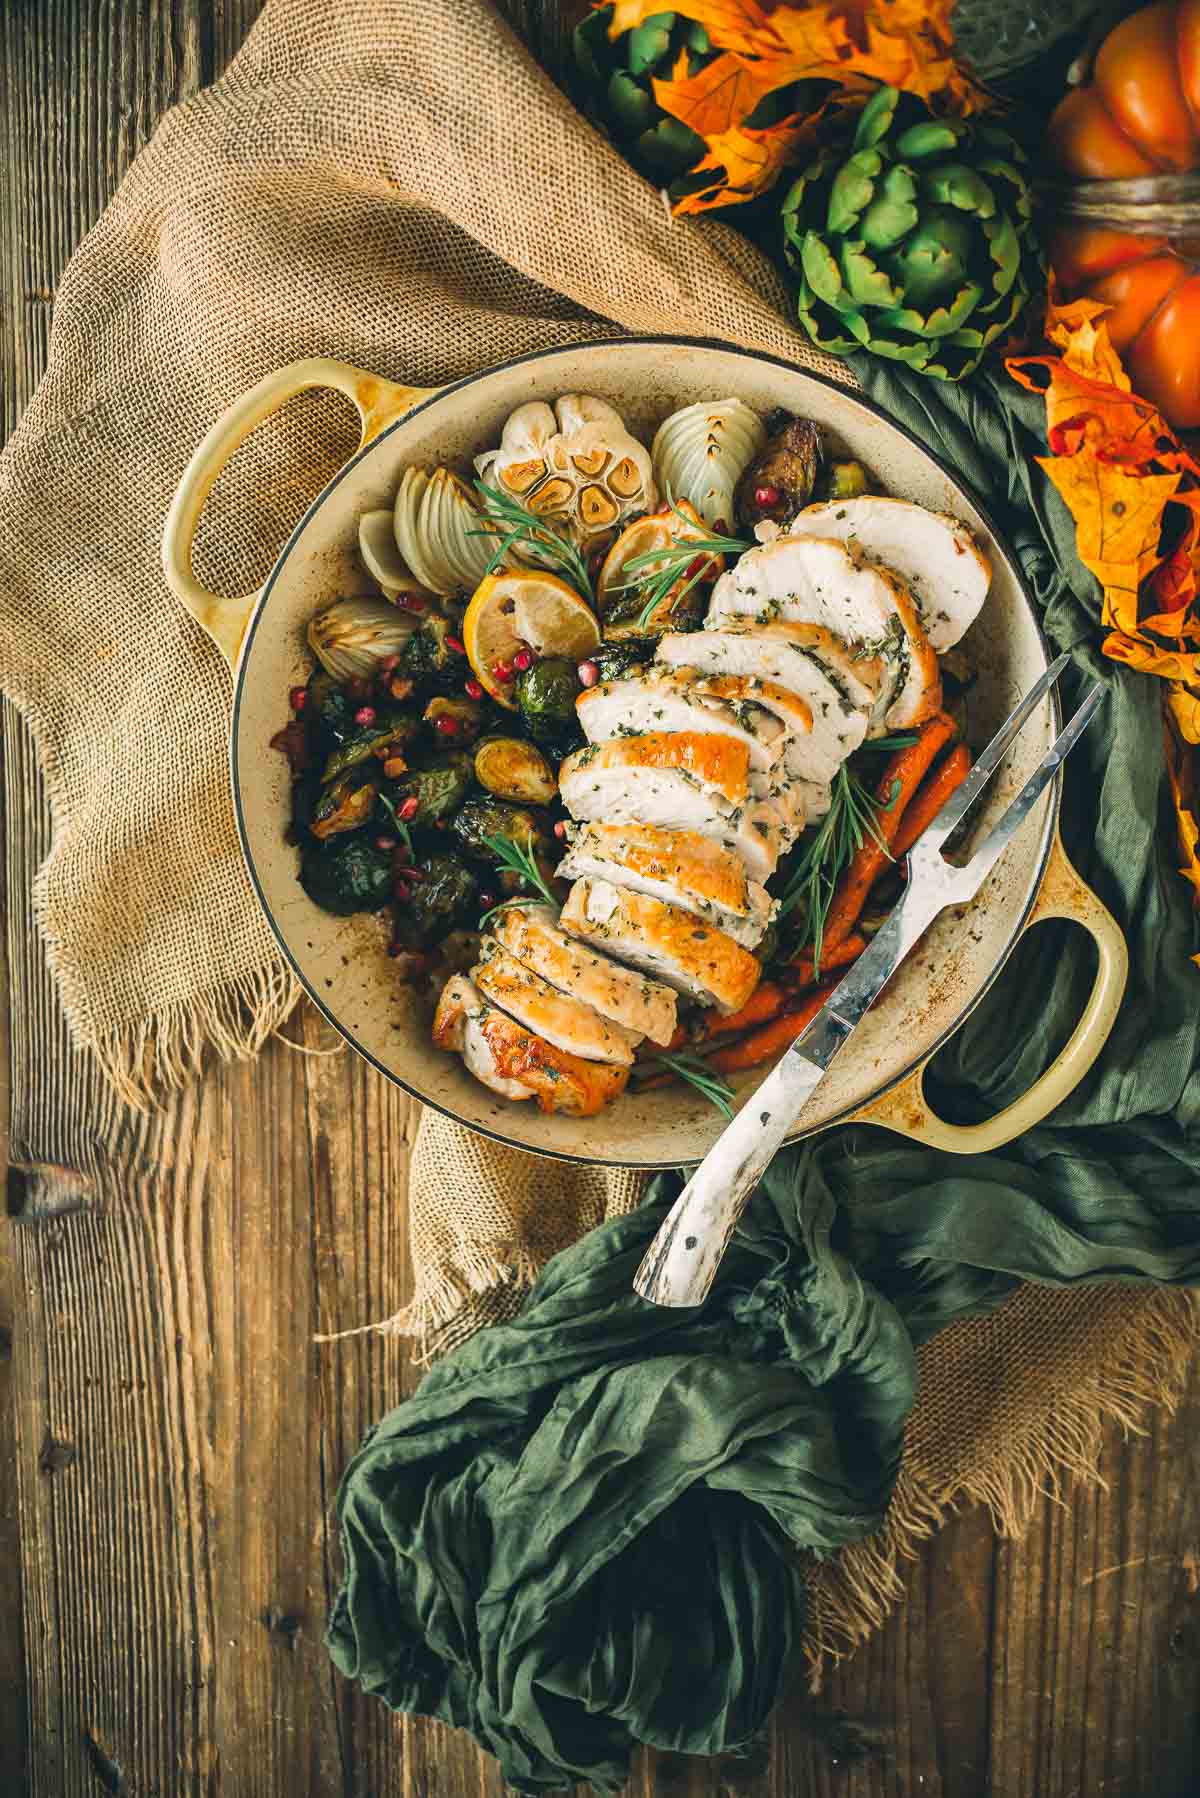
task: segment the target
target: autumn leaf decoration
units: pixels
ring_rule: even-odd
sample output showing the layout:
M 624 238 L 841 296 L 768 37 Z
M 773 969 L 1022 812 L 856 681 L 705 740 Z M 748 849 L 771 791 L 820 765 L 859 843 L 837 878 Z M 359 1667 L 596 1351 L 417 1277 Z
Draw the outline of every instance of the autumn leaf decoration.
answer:
M 1102 587 L 1103 653 L 1135 670 L 1164 679 L 1167 756 L 1184 876 L 1193 886 L 1200 906 L 1200 596 L 1200 463 L 1150 404 L 1134 393 L 1103 321 L 1106 306 L 1087 299 L 1061 306 L 1052 288 L 1045 333 L 1059 354 L 1009 359 L 1007 369 L 1024 386 L 1045 396 L 1049 456 L 1038 460 L 1073 515 L 1078 556 Z
M 676 213 L 694 213 L 745 202 L 763 193 L 815 138 L 818 122 L 831 107 L 860 103 L 881 84 L 912 92 L 927 101 L 940 100 L 948 110 L 964 117 L 986 104 L 986 96 L 954 59 L 950 17 L 954 0 L 856 0 L 838 5 L 760 7 L 756 0 L 688 0 L 674 10 L 702 27 L 716 55 L 696 72 L 681 52 L 668 79 L 655 78 L 651 86 L 660 109 L 702 138 L 708 151 L 691 172 L 711 179 L 676 202 Z M 757 128 L 749 122 L 762 101 L 781 90 L 812 81 L 829 85 L 812 106 Z M 608 32 L 613 40 L 662 14 L 662 0 L 615 0 Z

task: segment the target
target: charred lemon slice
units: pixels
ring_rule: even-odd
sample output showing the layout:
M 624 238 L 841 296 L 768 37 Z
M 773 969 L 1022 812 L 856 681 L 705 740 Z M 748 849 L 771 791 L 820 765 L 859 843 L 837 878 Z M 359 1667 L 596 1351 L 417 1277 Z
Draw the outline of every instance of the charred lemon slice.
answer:
M 546 572 L 521 570 L 487 576 L 475 591 L 463 620 L 462 641 L 476 678 L 495 701 L 515 710 L 514 677 L 536 657 L 549 656 L 587 657 L 599 645 L 601 633 L 597 617 L 585 600 L 565 581 Z
M 652 635 L 696 621 L 707 600 L 707 588 L 724 569 L 724 557 L 718 554 L 688 559 L 686 544 L 706 541 L 711 533 L 689 502 L 681 499 L 675 506 L 638 519 L 625 527 L 606 556 L 597 581 L 597 595 L 607 634 L 612 639 L 641 635 Z M 663 581 L 668 569 L 676 570 L 676 578 Z

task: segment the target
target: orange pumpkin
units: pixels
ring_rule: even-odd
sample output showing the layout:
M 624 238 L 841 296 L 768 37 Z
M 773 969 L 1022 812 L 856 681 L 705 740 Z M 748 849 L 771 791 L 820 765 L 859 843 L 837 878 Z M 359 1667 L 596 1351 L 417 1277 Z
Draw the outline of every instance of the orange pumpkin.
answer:
M 1124 19 L 1108 34 L 1097 53 L 1091 83 L 1071 91 L 1051 115 L 1049 145 L 1061 169 L 1079 179 L 1123 179 L 1200 169 L 1200 0 L 1161 0 Z M 1200 218 L 1194 243 L 1184 243 L 1092 226 L 1065 226 L 1051 242 L 1051 261 L 1069 299 L 1085 294 L 1114 308 L 1105 316 L 1112 342 L 1122 357 L 1135 390 L 1153 403 L 1176 428 L 1200 427 Z

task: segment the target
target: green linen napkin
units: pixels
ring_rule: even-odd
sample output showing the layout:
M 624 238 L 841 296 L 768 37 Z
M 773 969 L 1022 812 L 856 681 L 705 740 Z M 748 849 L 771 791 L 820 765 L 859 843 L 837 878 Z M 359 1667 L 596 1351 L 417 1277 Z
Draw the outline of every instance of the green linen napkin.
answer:
M 1069 854 L 1127 932 L 1130 985 L 1113 1035 L 1090 1076 L 1049 1121 L 997 1154 L 957 1159 L 852 1125 L 781 1154 L 747 1213 L 709 1302 L 698 1314 L 656 1311 L 631 1295 L 632 1272 L 681 1180 L 663 1175 L 640 1212 L 604 1226 L 552 1261 L 515 1322 L 483 1331 L 430 1371 L 417 1394 L 376 1426 L 347 1470 L 337 1499 L 346 1569 L 328 1636 L 335 1665 L 396 1708 L 431 1713 L 470 1730 L 522 1792 L 588 1779 L 600 1792 L 618 1789 L 639 1741 L 694 1754 L 730 1753 L 753 1739 L 784 1685 L 803 1620 L 799 1549 L 827 1553 L 877 1528 L 893 1486 L 914 1391 L 914 1347 L 953 1320 L 994 1308 L 1022 1279 L 1058 1283 L 1120 1278 L 1192 1284 L 1200 1278 L 1200 976 L 1190 962 L 1198 934 L 1188 889 L 1175 872 L 1165 797 L 1159 684 L 1104 659 L 1098 648 L 1099 595 L 1073 555 L 1073 526 L 1030 457 L 1044 447 L 1040 402 L 996 372 L 951 389 L 863 359 L 856 369 L 867 391 L 967 477 L 1019 554 L 1053 646 L 1073 654 L 1066 705 L 1088 679 L 1104 681 L 1108 703 L 1067 766 L 1062 828 Z M 1024 940 L 990 993 L 931 1066 L 929 1092 L 944 1116 L 970 1122 L 1019 1096 L 1063 1044 L 1088 994 L 1094 950 L 1070 925 L 1045 924 Z

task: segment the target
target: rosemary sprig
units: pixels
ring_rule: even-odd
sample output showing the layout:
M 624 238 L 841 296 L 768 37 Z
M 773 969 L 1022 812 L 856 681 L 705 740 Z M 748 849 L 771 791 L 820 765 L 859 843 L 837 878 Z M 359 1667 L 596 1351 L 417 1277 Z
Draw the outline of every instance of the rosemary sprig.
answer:
M 386 793 L 379 791 L 377 796 L 391 820 L 392 826 L 404 849 L 406 855 L 411 863 L 415 853 L 411 835 L 408 825 L 398 814 L 394 805 Z
M 781 919 L 800 908 L 803 915 L 803 935 L 812 941 L 814 973 L 819 975 L 826 920 L 836 887 L 867 835 L 891 858 L 891 853 L 880 827 L 880 818 L 890 812 L 898 802 L 902 784 L 898 777 L 892 782 L 887 799 L 882 801 L 843 763 L 833 781 L 830 809 L 801 854 L 779 906 Z M 904 747 L 915 738 L 878 739 L 870 746 Z
M 527 835 L 524 845 L 499 833 L 483 836 L 481 841 L 492 853 L 500 867 L 518 875 L 523 884 L 536 890 L 549 904 L 557 909 L 558 902 L 545 880 L 533 854 L 532 837 Z M 513 905 L 527 902 L 528 898 L 518 895 L 494 905 L 480 920 L 481 926 L 498 912 Z
M 651 1057 L 645 1065 L 672 1072 L 691 1085 L 729 1120 L 733 1117 L 732 1104 L 733 1090 L 723 1078 L 709 1069 L 701 1057 L 693 1053 L 664 1053 Z
M 646 552 L 630 559 L 624 571 L 629 578 L 619 584 L 619 591 L 635 589 L 646 593 L 646 600 L 637 620 L 638 629 L 644 629 L 681 577 L 687 576 L 686 583 L 672 598 L 669 610 L 673 613 L 683 599 L 708 573 L 715 558 L 721 555 L 739 555 L 753 546 L 750 542 L 713 532 L 706 536 L 694 536 L 676 539 L 668 548 Z M 689 529 L 695 529 L 692 523 L 674 503 L 673 511 Z M 694 563 L 698 563 L 691 574 L 686 573 Z
M 595 605 L 594 590 L 586 562 L 575 545 L 548 527 L 534 514 L 510 496 L 480 480 L 475 485 L 489 515 L 497 525 L 467 532 L 471 536 L 501 538 L 485 570 L 485 577 L 495 571 L 511 551 L 529 547 L 550 558 L 556 569 L 591 606 Z

